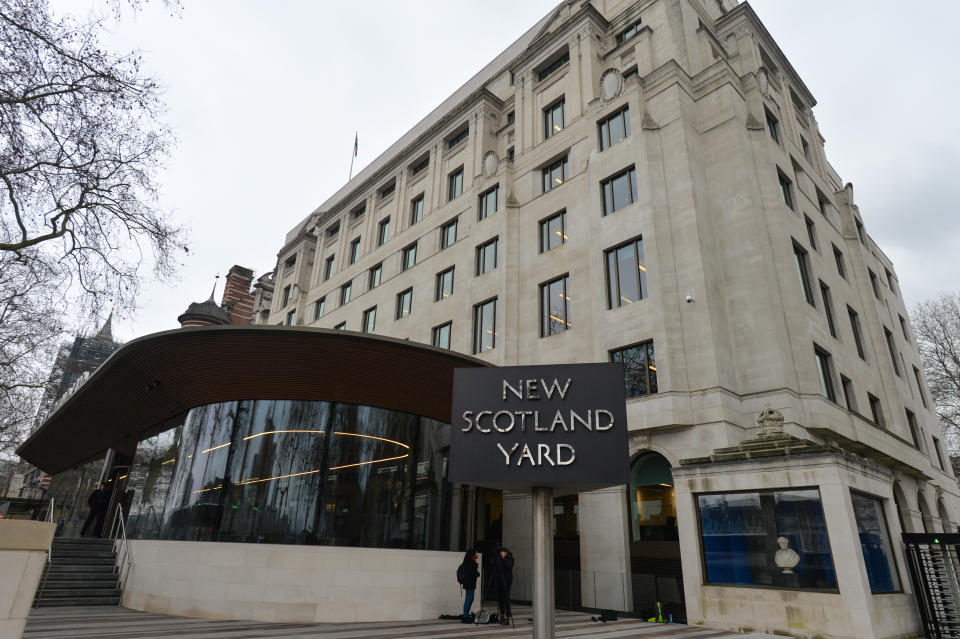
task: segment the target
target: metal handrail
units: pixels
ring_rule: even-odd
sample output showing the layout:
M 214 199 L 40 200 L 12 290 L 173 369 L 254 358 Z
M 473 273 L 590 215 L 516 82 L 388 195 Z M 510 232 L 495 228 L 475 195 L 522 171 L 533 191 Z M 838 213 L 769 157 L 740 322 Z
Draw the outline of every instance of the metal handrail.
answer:
M 34 599 L 34 607 L 37 606 L 45 589 L 45 586 L 50 570 L 52 558 L 52 540 L 51 545 L 47 550 L 46 570 L 44 572 L 43 578 Z M 48 519 L 49 523 L 53 524 L 54 503 L 54 499 L 52 496 L 48 503 Z
M 111 526 L 111 536 L 115 541 L 115 551 L 117 552 L 116 567 L 118 568 L 119 580 L 119 587 L 122 593 L 125 587 L 125 584 L 133 565 L 132 558 L 125 529 L 125 525 L 122 506 L 118 506 L 113 522 Z M 118 605 L 122 604 L 122 594 L 121 596 Z

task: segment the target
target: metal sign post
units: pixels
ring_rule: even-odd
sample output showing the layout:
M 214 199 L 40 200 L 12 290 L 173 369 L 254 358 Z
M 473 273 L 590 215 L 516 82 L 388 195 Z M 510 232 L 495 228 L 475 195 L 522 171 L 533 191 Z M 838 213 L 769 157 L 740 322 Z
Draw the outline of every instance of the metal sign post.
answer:
M 532 493 L 534 639 L 554 639 L 554 609 L 553 496 L 571 494 L 629 483 L 629 466 L 623 365 L 616 363 L 599 363 L 462 369 L 455 369 L 452 410 L 449 473 L 450 481 L 497 489 Z

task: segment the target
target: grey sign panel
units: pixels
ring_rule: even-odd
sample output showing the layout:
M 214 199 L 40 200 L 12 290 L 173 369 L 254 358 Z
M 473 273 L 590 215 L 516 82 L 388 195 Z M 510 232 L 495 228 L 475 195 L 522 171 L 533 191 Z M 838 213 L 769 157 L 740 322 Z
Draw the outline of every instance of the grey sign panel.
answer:
M 454 373 L 449 477 L 451 481 L 507 490 L 529 490 L 532 486 L 552 487 L 559 492 L 576 492 L 629 483 L 629 471 L 623 364 L 615 363 L 584 364 L 456 369 Z

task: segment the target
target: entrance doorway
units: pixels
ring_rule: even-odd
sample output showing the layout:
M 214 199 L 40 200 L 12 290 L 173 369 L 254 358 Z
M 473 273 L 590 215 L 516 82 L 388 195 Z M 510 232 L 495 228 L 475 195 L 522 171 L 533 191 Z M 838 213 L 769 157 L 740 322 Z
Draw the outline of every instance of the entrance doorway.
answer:
M 631 573 L 634 609 L 644 617 L 655 616 L 657 602 L 661 604 L 664 617 L 672 613 L 674 621 L 686 621 L 673 480 L 669 462 L 663 456 L 653 452 L 644 452 L 631 462 L 631 479 L 628 492 Z

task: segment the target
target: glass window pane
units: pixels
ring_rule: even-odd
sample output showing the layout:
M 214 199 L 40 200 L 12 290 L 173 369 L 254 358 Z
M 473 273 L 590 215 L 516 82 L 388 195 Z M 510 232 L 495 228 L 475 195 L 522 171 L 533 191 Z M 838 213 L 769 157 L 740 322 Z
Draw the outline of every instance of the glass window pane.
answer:
M 656 361 L 653 341 L 646 344 L 646 361 L 648 380 L 648 388 L 650 393 L 657 393 L 658 391 Z
M 619 286 L 618 281 L 616 251 L 612 250 L 607 252 L 607 270 L 608 292 L 608 308 L 616 308 L 620 306 Z
M 629 114 L 629 109 L 625 108 L 622 112 L 621 117 L 623 118 L 624 134 L 626 138 L 631 135 L 630 119 Z
M 875 593 L 900 591 L 899 577 L 895 565 L 882 501 L 876 498 L 852 491 L 851 496 L 864 560 L 871 589 Z
M 622 174 L 614 179 L 612 183 L 613 197 L 613 210 L 616 211 L 630 203 L 630 182 L 628 174 Z
M 621 141 L 624 137 L 623 122 L 622 115 L 618 114 L 609 120 L 608 124 L 609 128 L 609 140 L 608 145 L 612 145 Z
M 613 191 L 611 181 L 603 182 L 603 214 L 607 215 L 611 213 L 615 210 L 613 207 Z
M 632 303 L 640 299 L 638 287 L 639 280 L 637 274 L 637 261 L 636 257 L 635 244 L 631 243 L 616 250 L 616 257 L 618 264 L 618 269 L 619 277 L 618 281 L 620 301 L 622 303 Z
M 778 589 L 795 588 L 836 590 L 837 585 L 819 492 L 814 489 L 698 495 L 698 503 L 707 583 L 765 586 Z

